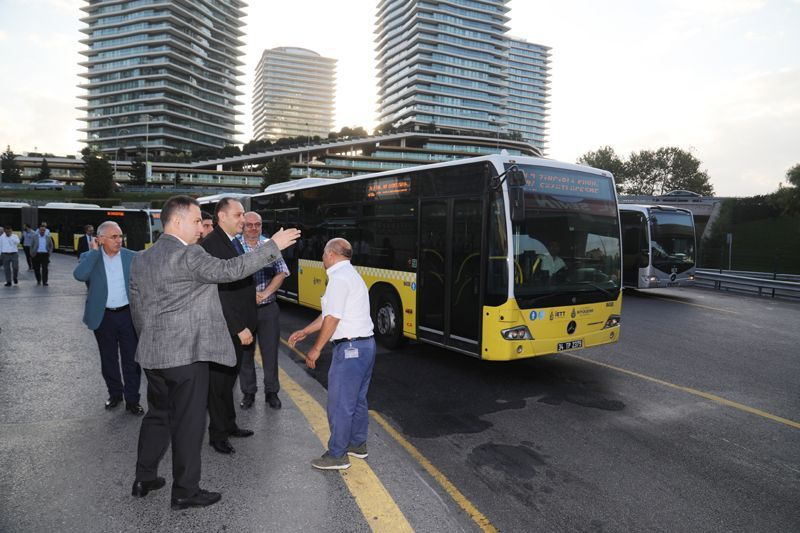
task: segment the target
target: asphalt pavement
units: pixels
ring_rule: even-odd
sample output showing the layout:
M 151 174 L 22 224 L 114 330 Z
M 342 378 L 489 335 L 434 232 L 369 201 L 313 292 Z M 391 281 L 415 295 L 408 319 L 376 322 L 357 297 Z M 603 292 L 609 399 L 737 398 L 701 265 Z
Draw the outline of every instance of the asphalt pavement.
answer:
M 0 531 L 352 531 L 413 529 L 421 531 L 800 531 L 800 363 L 800 304 L 694 289 L 625 292 L 621 341 L 615 345 L 510 363 L 489 363 L 411 341 L 396 351 L 379 350 L 370 393 L 370 457 L 344 474 L 313 471 L 308 462 L 323 452 L 326 375 L 331 351 L 325 351 L 316 371 L 306 369 L 301 358 L 307 342 L 295 352 L 281 345 L 280 365 L 284 375 L 281 411 L 270 410 L 259 397 L 254 410 L 238 411 L 240 426 L 256 430 L 255 437 L 233 441 L 237 454 L 224 457 L 203 445 L 203 487 L 224 492 L 222 502 L 207 509 L 171 511 L 168 488 L 138 500 L 130 496 L 140 419 L 121 410 L 104 411 L 105 393 L 94 336 L 80 323 L 85 289 L 70 276 L 76 258 L 58 255 L 53 260 L 50 287 L 36 287 L 31 271 L 23 273 L 18 287 L 0 288 L 0 305 L 5 311 L 0 328 Z M 315 312 L 282 302 L 282 337 L 313 319 Z M 160 470 L 169 482 L 171 469 L 168 453 Z

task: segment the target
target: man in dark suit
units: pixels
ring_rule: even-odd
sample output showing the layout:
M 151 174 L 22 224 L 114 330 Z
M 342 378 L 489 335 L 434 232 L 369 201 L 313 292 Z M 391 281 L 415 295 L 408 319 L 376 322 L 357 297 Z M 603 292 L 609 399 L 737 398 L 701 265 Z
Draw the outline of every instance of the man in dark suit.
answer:
M 85 228 L 85 234 L 78 239 L 77 246 L 77 255 L 79 258 L 85 252 L 91 249 L 91 245 L 95 238 L 94 231 L 94 227 L 91 225 L 86 225 Z M 98 230 L 99 233 L 99 227 Z
M 137 254 L 130 267 L 130 301 L 134 324 L 139 338 L 136 356 L 148 379 L 148 410 L 141 424 L 135 480 L 132 489 L 132 496 L 141 497 L 164 486 L 165 479 L 157 476 L 158 466 L 171 441 L 173 474 L 172 508 L 179 509 L 212 505 L 221 499 L 221 494 L 200 489 L 202 439 L 205 429 L 208 388 L 208 363 L 212 362 L 233 367 L 236 362 L 234 348 L 222 325 L 224 317 L 216 285 L 248 277 L 257 270 L 281 257 L 280 250 L 292 245 L 301 233 L 293 229 L 277 231 L 268 243 L 254 252 L 227 261 L 214 258 L 196 244 L 201 232 L 201 216 L 198 201 L 186 196 L 175 196 L 166 201 L 161 213 L 165 233 L 148 249 Z
M 42 223 L 33 237 L 30 252 L 35 276 L 37 280 L 37 285 L 41 284 L 48 287 L 48 268 L 50 255 L 54 249 L 54 243 L 46 227 L 46 223 Z
M 223 312 L 236 357 L 236 366 L 232 367 L 211 363 L 209 367 L 209 392 L 208 401 L 210 446 L 219 453 L 232 454 L 235 450 L 229 441 L 229 437 L 247 437 L 253 435 L 253 431 L 237 427 L 233 396 L 233 389 L 242 363 L 243 347 L 252 344 L 254 339 L 253 335 L 258 322 L 256 304 L 256 291 L 252 276 L 237 281 L 217 285 Z M 236 236 L 244 229 L 244 208 L 240 202 L 232 198 L 224 198 L 218 203 L 215 215 L 218 224 L 203 240 L 201 245 L 210 255 L 222 259 L 232 259 L 245 253 Z
M 106 384 L 109 396 L 105 404 L 105 409 L 112 409 L 118 406 L 124 397 L 127 411 L 135 415 L 143 415 L 144 411 L 140 404 L 140 389 L 141 369 L 135 360 L 137 341 L 129 305 L 129 275 L 131 263 L 136 253 L 122 247 L 122 231 L 118 224 L 112 221 L 107 221 L 99 225 L 97 237 L 92 236 L 88 250 L 81 255 L 73 274 L 76 280 L 85 282 L 88 288 L 83 321 L 96 337 L 101 357 L 101 372 Z

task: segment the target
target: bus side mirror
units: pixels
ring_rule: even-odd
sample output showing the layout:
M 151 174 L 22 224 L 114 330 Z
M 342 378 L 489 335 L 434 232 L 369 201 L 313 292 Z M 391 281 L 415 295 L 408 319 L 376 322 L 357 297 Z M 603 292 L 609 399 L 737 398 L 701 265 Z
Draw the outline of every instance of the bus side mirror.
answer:
M 510 209 L 511 221 L 515 223 L 522 223 L 525 219 L 525 199 L 524 188 L 521 186 L 509 186 L 508 190 L 509 194 Z

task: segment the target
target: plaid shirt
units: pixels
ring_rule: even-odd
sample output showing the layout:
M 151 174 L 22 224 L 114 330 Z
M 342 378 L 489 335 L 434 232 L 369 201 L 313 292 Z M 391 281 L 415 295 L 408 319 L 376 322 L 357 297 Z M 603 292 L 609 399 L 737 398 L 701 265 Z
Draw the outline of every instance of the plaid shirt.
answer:
M 258 292 L 264 291 L 274 277 L 279 273 L 283 273 L 288 277 L 290 274 L 289 269 L 281 257 L 275 262 L 254 273 L 253 276 L 256 286 Z M 255 249 L 248 245 L 242 234 L 236 236 L 246 253 L 253 251 Z M 259 305 L 265 305 L 274 302 L 277 294 L 273 293 Z M 259 247 L 269 239 L 262 235 L 259 238 Z

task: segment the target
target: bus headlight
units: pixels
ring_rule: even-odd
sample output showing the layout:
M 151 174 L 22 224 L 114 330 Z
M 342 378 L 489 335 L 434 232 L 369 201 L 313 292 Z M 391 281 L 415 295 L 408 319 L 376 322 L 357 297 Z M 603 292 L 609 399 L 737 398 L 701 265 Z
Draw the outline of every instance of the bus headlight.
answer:
M 620 315 L 610 315 L 606 322 L 603 329 L 605 329 L 617 326 L 620 324 L 621 319 Z
M 501 333 L 504 339 L 509 340 L 531 340 L 533 339 L 527 326 L 520 326 L 512 328 L 503 330 L 502 329 Z

